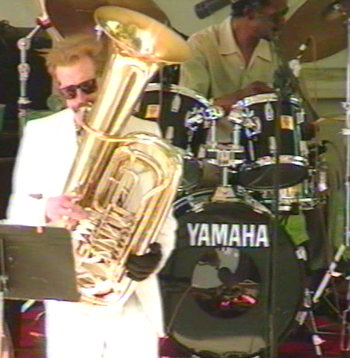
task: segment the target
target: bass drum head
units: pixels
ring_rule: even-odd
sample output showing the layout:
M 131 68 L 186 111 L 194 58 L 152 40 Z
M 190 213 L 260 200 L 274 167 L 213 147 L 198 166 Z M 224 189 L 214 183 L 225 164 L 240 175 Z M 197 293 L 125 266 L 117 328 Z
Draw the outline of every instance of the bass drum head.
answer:
M 190 353 L 206 358 L 221 357 L 236 357 L 253 356 L 261 353 L 269 347 L 269 312 L 270 273 L 269 269 L 273 221 L 267 211 L 259 211 L 245 201 L 209 203 L 212 191 L 202 190 L 180 199 L 175 204 L 175 214 L 178 221 L 177 242 L 176 247 L 166 266 L 160 274 L 167 332 L 172 339 Z M 302 302 L 304 270 L 301 260 L 297 259 L 295 249 L 290 238 L 283 229 L 279 226 L 277 238 L 274 242 L 276 254 L 274 282 L 271 283 L 274 305 L 274 331 L 278 342 L 283 338 L 295 320 L 296 315 Z

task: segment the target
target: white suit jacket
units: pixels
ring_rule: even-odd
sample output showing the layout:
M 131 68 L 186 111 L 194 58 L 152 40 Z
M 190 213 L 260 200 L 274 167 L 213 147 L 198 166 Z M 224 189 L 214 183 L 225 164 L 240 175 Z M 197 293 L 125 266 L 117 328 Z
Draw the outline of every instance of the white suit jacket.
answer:
M 54 197 L 62 194 L 65 183 L 77 150 L 76 133 L 74 123 L 74 113 L 69 108 L 60 112 L 44 118 L 31 121 L 27 124 L 21 143 L 14 171 L 13 182 L 13 192 L 11 196 L 7 216 L 8 223 L 13 224 L 33 226 L 42 225 L 44 220 L 45 198 Z M 156 275 L 154 274 L 138 284 L 135 292 L 146 315 L 151 319 L 159 334 L 163 334 L 162 325 L 162 319 L 161 298 Z M 164 265 L 174 247 L 175 241 L 176 220 L 170 215 L 156 240 L 161 244 L 163 257 L 159 269 Z M 137 131 L 161 135 L 156 123 L 132 117 L 127 124 L 123 134 Z M 38 200 L 39 196 L 44 198 Z

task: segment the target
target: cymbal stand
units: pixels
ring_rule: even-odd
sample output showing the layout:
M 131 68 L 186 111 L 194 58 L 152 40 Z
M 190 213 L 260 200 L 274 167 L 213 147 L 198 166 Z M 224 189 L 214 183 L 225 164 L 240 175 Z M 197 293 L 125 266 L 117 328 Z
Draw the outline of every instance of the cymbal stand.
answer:
M 312 335 L 312 342 L 314 346 L 316 356 L 321 357 L 323 356 L 323 352 L 321 346 L 325 342 L 319 335 L 319 331 L 316 322 L 314 313 L 312 309 L 313 304 L 312 301 L 312 297 L 310 289 L 306 287 L 304 298 L 304 310 L 300 311 L 296 319 L 300 326 L 305 325 L 306 318 L 310 322 Z
M 328 285 L 331 278 L 335 275 L 335 271 L 337 266 L 345 251 L 346 247 L 343 243 L 338 249 L 333 260 L 330 264 L 330 265 L 327 271 L 316 290 L 312 299 L 313 303 L 318 303 L 324 291 Z
M 20 95 L 18 101 L 19 130 L 22 136 L 24 128 L 27 118 L 27 114 L 30 102 L 29 98 L 27 96 L 27 83 L 29 78 L 30 72 L 30 66 L 27 60 L 27 54 L 31 47 L 31 42 L 35 35 L 42 29 L 46 29 L 52 26 L 50 20 L 45 16 L 36 19 L 37 24 L 35 28 L 26 36 L 18 40 L 17 45 L 20 52 L 20 62 L 18 66 L 19 79 L 20 85 Z
M 318 302 L 330 280 L 335 274 L 337 266 L 345 251 L 350 245 L 350 18 L 348 14 L 347 23 L 348 45 L 347 76 L 347 85 L 346 89 L 347 93 L 346 101 L 343 105 L 346 112 L 346 125 L 342 132 L 346 139 L 346 163 L 345 186 L 345 206 L 344 215 L 345 215 L 344 242 L 339 247 L 324 277 L 316 291 L 313 297 L 313 301 L 314 303 Z M 341 313 L 342 321 L 340 347 L 342 351 L 346 352 L 350 351 L 350 332 L 347 320 L 350 312 L 350 285 L 348 285 L 348 291 L 346 296 L 347 308 Z
M 350 319 L 350 276 L 346 277 L 348 287 L 347 288 L 347 293 L 346 297 L 347 303 L 347 307 L 342 313 L 341 318 L 342 320 L 341 329 L 340 348 L 342 352 L 349 352 L 350 350 L 350 323 L 349 325 Z

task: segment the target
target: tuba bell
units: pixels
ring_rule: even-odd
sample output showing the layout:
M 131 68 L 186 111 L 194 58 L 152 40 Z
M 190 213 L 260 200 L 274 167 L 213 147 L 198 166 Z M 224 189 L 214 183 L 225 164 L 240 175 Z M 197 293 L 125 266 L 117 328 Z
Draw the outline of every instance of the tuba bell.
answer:
M 190 56 L 189 47 L 183 39 L 164 25 L 138 12 L 115 6 L 105 6 L 97 9 L 94 14 L 95 21 L 104 34 L 109 37 L 111 45 L 110 55 L 104 71 L 98 97 L 84 118 L 84 134 L 64 189 L 64 193 L 76 195 L 80 198 L 77 203 L 89 213 L 89 218 L 80 222 L 72 231 L 76 263 L 77 281 L 82 301 L 103 305 L 125 302 L 134 289 L 134 282 L 126 276 L 125 262 L 130 253 L 144 254 L 149 246 L 156 238 L 165 220 L 169 215 L 182 173 L 182 157 L 178 150 L 157 136 L 143 133 L 132 133 L 122 137 L 122 132 L 135 106 L 152 75 L 164 65 L 185 62 Z M 136 204 L 134 199 L 135 193 L 139 193 L 145 182 L 150 185 Z

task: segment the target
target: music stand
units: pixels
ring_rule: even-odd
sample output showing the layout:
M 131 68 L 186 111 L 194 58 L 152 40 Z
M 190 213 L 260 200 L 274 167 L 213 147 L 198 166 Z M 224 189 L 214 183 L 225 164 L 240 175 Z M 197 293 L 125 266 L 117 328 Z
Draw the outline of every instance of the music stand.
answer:
M 53 299 L 71 301 L 79 301 L 80 297 L 77 290 L 75 270 L 71 236 L 68 230 L 60 228 L 44 228 L 43 232 L 39 234 L 36 227 L 8 225 L 0 225 L 0 337 L 2 337 L 3 329 L 3 315 L 4 299 L 29 299 L 40 300 Z M 0 339 L 0 355 L 2 351 L 2 339 Z

